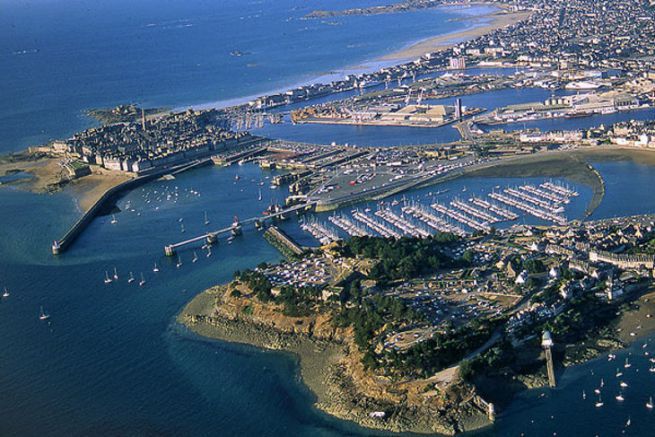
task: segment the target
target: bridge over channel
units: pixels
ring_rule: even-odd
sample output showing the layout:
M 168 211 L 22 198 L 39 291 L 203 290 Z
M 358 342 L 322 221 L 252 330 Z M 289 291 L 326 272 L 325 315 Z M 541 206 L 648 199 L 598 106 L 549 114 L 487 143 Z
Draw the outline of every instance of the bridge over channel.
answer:
M 164 246 L 164 251 L 166 256 L 171 256 L 175 255 L 176 251 L 182 247 L 203 241 L 208 244 L 212 244 L 216 242 L 219 236 L 227 234 L 238 235 L 242 232 L 242 226 L 252 224 L 258 227 L 262 225 L 268 220 L 272 220 L 294 212 L 311 210 L 315 206 L 316 202 L 309 202 L 290 207 L 278 212 L 251 218 L 244 220 L 237 220 L 230 226 L 203 234 L 186 240 Z

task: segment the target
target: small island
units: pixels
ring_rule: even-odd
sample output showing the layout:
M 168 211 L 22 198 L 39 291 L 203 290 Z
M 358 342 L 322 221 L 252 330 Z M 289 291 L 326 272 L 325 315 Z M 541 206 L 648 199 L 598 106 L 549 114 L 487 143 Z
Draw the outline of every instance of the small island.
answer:
M 517 391 L 555 384 L 563 369 L 619 348 L 654 328 L 650 293 L 655 257 L 655 233 L 652 216 L 642 216 L 548 227 L 520 226 L 462 238 L 445 232 L 424 238 L 392 238 L 356 237 L 304 252 L 276 265 L 261 264 L 255 269 L 235 273 L 233 282 L 211 288 L 193 299 L 181 312 L 177 319 L 199 335 L 298 354 L 302 379 L 317 396 L 316 407 L 332 415 L 372 428 L 403 432 L 455 434 L 488 426 Z M 553 357 L 554 369 L 549 382 L 542 337 L 548 331 L 548 357 Z M 564 197 L 566 188 L 554 185 L 551 189 Z

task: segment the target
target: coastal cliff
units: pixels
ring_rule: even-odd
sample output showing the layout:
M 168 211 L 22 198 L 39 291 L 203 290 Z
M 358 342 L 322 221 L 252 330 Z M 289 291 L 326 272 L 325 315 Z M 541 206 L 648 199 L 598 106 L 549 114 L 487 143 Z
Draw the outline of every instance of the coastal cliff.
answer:
M 316 396 L 316 408 L 341 419 L 352 421 L 366 427 L 399 432 L 436 433 L 450 435 L 490 425 L 483 403 L 473 386 L 461 380 L 453 370 L 446 378 L 435 377 L 408 381 L 399 381 L 366 369 L 362 363 L 362 354 L 355 345 L 352 328 L 335 328 L 328 314 L 318 313 L 303 317 L 292 317 L 282 314 L 280 305 L 261 301 L 233 291 L 239 286 L 232 284 L 214 287 L 196 296 L 179 314 L 178 321 L 200 335 L 232 342 L 244 343 L 267 349 L 287 351 L 299 356 L 301 378 Z

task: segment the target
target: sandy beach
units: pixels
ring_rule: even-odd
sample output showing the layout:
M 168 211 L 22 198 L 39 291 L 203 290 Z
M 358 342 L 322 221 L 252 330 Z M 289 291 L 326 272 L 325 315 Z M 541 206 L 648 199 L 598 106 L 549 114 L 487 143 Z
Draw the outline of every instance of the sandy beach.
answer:
M 72 194 L 76 198 L 81 211 L 85 212 L 109 189 L 133 178 L 126 173 L 111 171 L 99 168 L 95 168 L 92 174 L 70 182 L 66 188 L 66 191 Z
M 76 199 L 81 210 L 85 212 L 109 189 L 132 178 L 130 174 L 103 169 L 97 166 L 92 166 L 92 174 L 70 181 L 66 177 L 66 172 L 60 165 L 61 158 L 42 156 L 34 156 L 25 153 L 18 155 L 11 155 L 0 157 L 0 176 L 19 172 L 28 174 L 30 177 L 17 180 L 6 184 L 7 187 L 11 186 L 36 193 L 50 193 L 62 190 L 66 191 Z
M 403 49 L 384 56 L 380 59 L 388 61 L 401 61 L 421 57 L 427 53 L 440 51 L 448 49 L 461 42 L 471 40 L 498 29 L 506 27 L 521 21 L 530 16 L 530 12 L 508 12 L 502 8 L 499 11 L 484 15 L 464 19 L 471 22 L 483 21 L 488 23 L 461 31 L 433 37 L 415 43 Z M 480 3 L 483 5 L 490 5 L 490 3 Z

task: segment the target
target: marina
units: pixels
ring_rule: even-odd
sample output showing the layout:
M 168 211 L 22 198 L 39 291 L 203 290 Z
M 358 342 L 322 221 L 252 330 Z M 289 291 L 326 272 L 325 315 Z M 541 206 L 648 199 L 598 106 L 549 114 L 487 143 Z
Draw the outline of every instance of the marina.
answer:
M 484 222 L 481 222 L 457 210 L 444 205 L 439 203 L 432 203 L 431 208 L 440 213 L 451 218 L 453 220 L 463 224 L 476 231 L 488 232 L 492 229 L 489 224 Z
M 399 216 L 390 210 L 388 209 L 381 209 L 375 212 L 376 216 L 384 220 L 390 224 L 403 231 L 406 235 L 417 238 L 423 238 L 427 237 L 431 234 L 424 229 L 417 226 L 411 223 L 404 218 Z
M 465 236 L 466 232 L 459 226 L 451 224 L 445 219 L 432 214 L 428 209 L 418 204 L 411 204 L 409 205 L 403 206 L 403 212 L 413 216 L 438 232 L 449 232 L 459 236 Z
M 366 236 L 372 236 L 372 234 L 362 227 L 355 224 L 354 222 L 344 215 L 332 215 L 328 217 L 329 221 L 352 237 L 353 236 L 361 237 Z
M 362 223 L 371 229 L 379 235 L 386 238 L 391 238 L 398 239 L 402 237 L 402 234 L 401 234 L 390 227 L 376 220 L 369 215 L 356 210 L 353 214 L 353 218 L 358 221 Z

